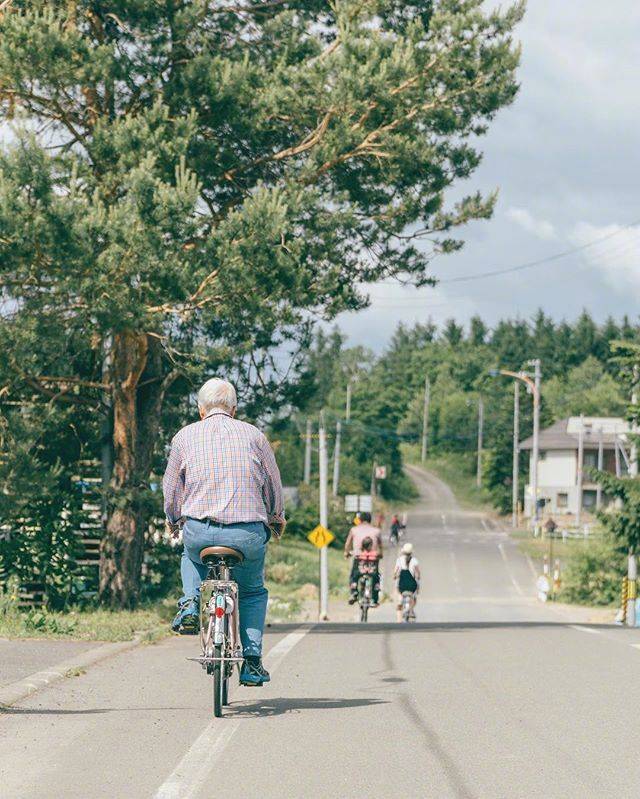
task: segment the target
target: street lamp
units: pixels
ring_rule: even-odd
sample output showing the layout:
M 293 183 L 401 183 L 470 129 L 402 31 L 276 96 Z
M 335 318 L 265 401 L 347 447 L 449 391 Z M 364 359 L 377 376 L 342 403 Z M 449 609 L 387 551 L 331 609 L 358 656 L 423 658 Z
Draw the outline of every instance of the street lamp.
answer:
M 527 362 L 527 364 L 534 367 L 533 373 L 522 370 L 518 372 L 496 368 L 489 370 L 489 375 L 493 377 L 501 376 L 507 376 L 526 384 L 533 397 L 533 434 L 531 486 L 534 506 L 533 518 L 535 522 L 539 519 L 538 510 L 538 481 L 540 402 L 541 388 L 541 372 L 540 359 L 534 359 Z M 516 394 L 514 405 L 514 436 L 517 436 L 517 411 L 518 407 Z M 517 458 L 517 451 L 514 443 L 514 458 Z M 514 465 L 514 474 L 518 473 Z

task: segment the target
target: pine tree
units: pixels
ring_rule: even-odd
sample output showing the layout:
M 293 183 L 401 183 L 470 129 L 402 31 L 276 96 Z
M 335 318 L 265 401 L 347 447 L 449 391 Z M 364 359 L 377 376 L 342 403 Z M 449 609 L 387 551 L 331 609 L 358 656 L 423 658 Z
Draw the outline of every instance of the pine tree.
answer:
M 306 333 L 309 313 L 328 316 L 364 305 L 360 284 L 401 274 L 419 284 L 429 283 L 429 254 L 419 241 L 429 236 L 437 252 L 455 251 L 461 244 L 450 234 L 457 225 L 490 215 L 495 198 L 473 194 L 447 208 L 444 192 L 476 169 L 481 157 L 471 142 L 518 91 L 514 76 L 519 56 L 511 32 L 524 13 L 521 2 L 504 10 L 486 11 L 481 0 L 424 0 L 407 4 L 398 0 L 211 4 L 209 0 L 114 2 L 13 0 L 0 11 L 0 117 L 25 124 L 0 159 L 0 281 L 15 310 L 10 325 L 2 319 L 3 358 L 10 366 L 6 385 L 16 399 L 33 394 L 110 417 L 113 458 L 109 515 L 103 545 L 100 583 L 103 600 L 128 606 L 136 601 L 146 512 L 143 496 L 167 393 L 201 381 L 210 371 L 230 362 L 276 389 L 271 350 L 296 345 Z

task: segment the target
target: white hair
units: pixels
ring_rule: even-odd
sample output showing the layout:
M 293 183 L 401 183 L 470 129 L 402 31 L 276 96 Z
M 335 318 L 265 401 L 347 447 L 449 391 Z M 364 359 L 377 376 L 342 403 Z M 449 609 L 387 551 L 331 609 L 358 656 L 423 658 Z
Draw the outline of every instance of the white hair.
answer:
M 233 385 L 228 381 L 218 378 L 211 378 L 199 390 L 197 399 L 199 408 L 206 413 L 214 409 L 219 408 L 231 414 L 237 406 L 237 400 L 236 391 Z

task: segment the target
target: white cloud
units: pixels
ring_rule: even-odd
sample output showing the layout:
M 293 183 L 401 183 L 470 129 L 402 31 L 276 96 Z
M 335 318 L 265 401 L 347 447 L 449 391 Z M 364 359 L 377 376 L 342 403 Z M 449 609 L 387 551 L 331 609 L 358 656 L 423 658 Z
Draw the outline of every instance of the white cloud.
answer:
M 526 231 L 543 240 L 552 240 L 557 238 L 557 233 L 552 223 L 545 219 L 537 218 L 526 209 L 514 207 L 508 209 L 505 215 L 511 220 L 517 224 Z
M 626 294 L 630 289 L 637 292 L 640 288 L 640 226 L 627 227 L 617 224 L 601 226 L 581 222 L 576 224 L 567 238 L 576 246 L 590 245 L 582 253 L 583 260 L 607 282 L 619 294 Z

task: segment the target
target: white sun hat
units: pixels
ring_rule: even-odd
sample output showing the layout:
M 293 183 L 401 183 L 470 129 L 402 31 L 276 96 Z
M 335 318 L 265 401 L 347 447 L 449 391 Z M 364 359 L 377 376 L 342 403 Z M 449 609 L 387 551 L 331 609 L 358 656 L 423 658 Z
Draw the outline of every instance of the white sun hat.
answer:
M 411 543 L 407 542 L 402 547 L 402 551 L 401 549 L 402 554 L 406 554 L 408 555 L 413 553 L 413 546 Z

